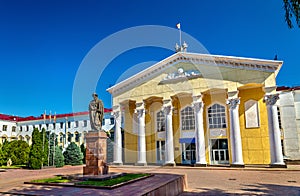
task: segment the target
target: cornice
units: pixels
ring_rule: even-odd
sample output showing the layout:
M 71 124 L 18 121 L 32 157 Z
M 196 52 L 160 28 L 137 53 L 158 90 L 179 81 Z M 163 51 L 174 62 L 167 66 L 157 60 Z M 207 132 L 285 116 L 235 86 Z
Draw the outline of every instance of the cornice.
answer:
M 122 81 L 107 89 L 112 95 L 117 95 L 127 91 L 137 86 L 146 82 L 162 73 L 166 69 L 179 63 L 191 63 L 197 65 L 204 65 L 222 67 L 236 69 L 252 70 L 273 73 L 277 74 L 281 67 L 283 63 L 283 61 L 259 59 L 251 58 L 218 55 L 202 54 L 194 53 L 178 52 L 163 60 L 142 71 L 123 81 Z

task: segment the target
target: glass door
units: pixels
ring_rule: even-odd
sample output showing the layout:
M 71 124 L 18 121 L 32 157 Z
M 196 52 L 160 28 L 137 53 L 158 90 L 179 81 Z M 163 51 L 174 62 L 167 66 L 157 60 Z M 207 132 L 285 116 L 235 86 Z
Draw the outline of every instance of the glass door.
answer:
M 229 160 L 228 145 L 228 140 L 226 139 L 212 139 L 210 140 L 211 144 L 211 164 L 229 164 Z
M 157 163 L 160 164 L 164 164 L 165 162 L 165 141 L 158 141 L 156 142 L 157 156 Z
M 195 143 L 182 143 L 182 164 L 194 164 L 196 161 L 196 150 Z

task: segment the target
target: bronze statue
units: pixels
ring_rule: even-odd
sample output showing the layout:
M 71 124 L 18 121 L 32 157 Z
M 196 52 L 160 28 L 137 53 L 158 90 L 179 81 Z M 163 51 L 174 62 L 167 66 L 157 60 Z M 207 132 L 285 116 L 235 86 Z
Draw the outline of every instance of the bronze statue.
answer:
M 90 122 L 92 130 L 101 131 L 102 129 L 102 122 L 104 113 L 104 109 L 103 102 L 99 99 L 97 94 L 95 93 L 92 94 L 92 95 L 94 99 L 90 102 L 89 106 L 89 110 Z

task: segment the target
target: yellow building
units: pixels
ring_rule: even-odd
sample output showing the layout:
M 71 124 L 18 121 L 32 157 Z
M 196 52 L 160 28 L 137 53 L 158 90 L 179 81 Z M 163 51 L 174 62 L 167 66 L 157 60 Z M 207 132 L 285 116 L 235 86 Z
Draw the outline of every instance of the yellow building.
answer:
M 224 164 L 234 166 L 243 166 L 249 164 L 269 164 L 273 166 L 284 166 L 281 148 L 281 143 L 276 104 L 278 97 L 276 93 L 276 77 L 282 65 L 282 61 L 267 60 L 182 52 L 178 52 L 173 55 L 161 61 L 133 76 L 107 89 L 113 96 L 113 109 L 116 120 L 114 157 L 114 164 L 132 163 L 137 165 L 156 164 L 172 165 L 179 164 L 193 164 L 200 166 Z M 124 135 L 120 132 L 124 131 Z

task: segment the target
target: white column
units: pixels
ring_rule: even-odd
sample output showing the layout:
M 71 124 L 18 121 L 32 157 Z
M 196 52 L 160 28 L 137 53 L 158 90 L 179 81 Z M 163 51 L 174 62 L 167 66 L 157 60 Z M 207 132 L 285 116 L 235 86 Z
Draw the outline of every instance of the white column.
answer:
M 174 156 L 174 152 L 173 135 L 172 116 L 172 103 L 170 99 L 166 100 L 164 100 L 163 109 L 165 116 L 165 121 L 166 129 L 165 134 L 166 132 L 165 156 L 165 165 L 168 165 L 175 166 Z
M 281 136 L 279 126 L 278 118 L 277 107 L 275 104 L 279 98 L 279 94 L 273 94 L 269 95 L 265 95 L 264 100 L 267 106 L 268 120 L 269 139 L 270 143 L 271 164 L 271 165 L 276 166 L 284 166 L 285 164 L 283 160 L 282 148 L 281 143 Z
M 195 101 L 193 101 L 195 116 L 195 134 L 196 154 L 196 166 L 206 166 L 207 164 L 206 159 L 205 139 L 204 135 L 203 116 L 203 110 L 204 104 L 202 100 L 201 95 L 199 96 L 194 96 L 193 99 Z
M 229 108 L 230 118 L 230 136 L 231 146 L 232 162 L 232 166 L 240 166 L 244 165 L 242 151 L 241 135 L 240 131 L 239 114 L 239 109 L 240 99 L 238 98 L 227 99 L 227 104 Z
M 144 103 L 136 103 L 136 108 L 135 112 L 137 113 L 138 123 L 138 160 L 136 164 L 137 165 L 147 165 L 146 158 L 146 146 L 145 129 L 145 112 Z
M 122 165 L 123 164 L 122 159 L 122 142 L 121 125 L 121 114 L 120 107 L 118 104 L 117 106 L 113 106 L 113 114 L 115 119 L 115 123 L 114 140 L 114 157 L 113 164 L 120 165 Z

